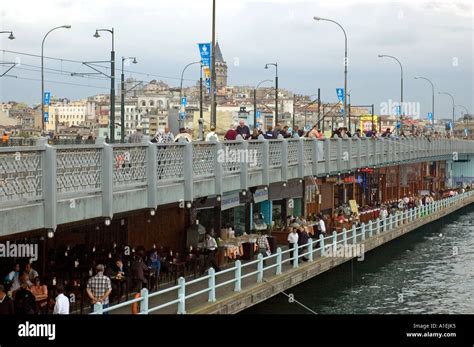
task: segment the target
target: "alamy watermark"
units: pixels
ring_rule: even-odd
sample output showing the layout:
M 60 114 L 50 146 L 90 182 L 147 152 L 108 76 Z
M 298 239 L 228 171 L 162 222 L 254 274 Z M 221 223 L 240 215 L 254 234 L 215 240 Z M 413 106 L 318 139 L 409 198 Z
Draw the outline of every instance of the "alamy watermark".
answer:
M 409 115 L 415 117 L 420 117 L 420 102 L 406 102 L 400 103 L 389 99 L 388 102 L 384 102 L 380 103 L 380 114 L 393 116 L 402 115 Z
M 224 149 L 219 149 L 217 152 L 217 161 L 220 163 L 249 163 L 249 167 L 253 167 L 257 166 L 258 156 L 258 150 L 238 149 L 231 149 L 227 147 Z
M 361 244 L 345 245 L 339 244 L 335 246 L 333 245 L 328 245 L 324 247 L 325 251 L 324 257 L 347 258 L 357 258 L 358 261 L 363 261 L 365 258 L 365 245 Z
M 15 258 L 29 258 L 34 261 L 38 260 L 38 244 L 21 244 L 11 243 L 8 241 L 5 243 L 0 243 L 0 258 L 8 258 L 6 257 Z

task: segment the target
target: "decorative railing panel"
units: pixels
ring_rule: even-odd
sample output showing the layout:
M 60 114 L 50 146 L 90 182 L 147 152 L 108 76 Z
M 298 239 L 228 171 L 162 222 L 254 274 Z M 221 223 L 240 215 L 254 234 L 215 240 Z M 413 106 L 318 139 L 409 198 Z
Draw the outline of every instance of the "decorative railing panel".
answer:
M 250 171 L 254 170 L 258 170 L 262 169 L 263 161 L 263 142 L 259 141 L 249 141 L 248 146 L 249 153 L 251 153 L 251 155 L 254 160 L 253 162 L 249 163 L 249 169 Z
M 114 163 L 113 164 L 113 182 L 114 186 L 134 185 L 138 185 L 146 183 L 147 177 L 147 146 L 133 146 L 129 145 L 127 146 L 118 146 L 113 148 Z
M 270 168 L 274 168 L 281 167 L 282 155 L 282 142 L 278 140 L 272 140 L 274 141 L 269 141 L 269 166 Z
M 222 164 L 224 175 L 240 173 L 240 168 L 241 162 L 250 162 L 249 152 L 243 150 L 241 142 L 225 142 L 222 151 L 217 152 L 217 160 L 221 162 Z
M 202 178 L 209 177 L 214 175 L 215 163 L 216 147 L 214 144 L 206 143 L 193 143 L 193 164 L 192 162 L 193 169 L 193 174 L 195 178 Z
M 287 157 L 288 164 L 289 166 L 298 164 L 298 151 L 299 141 L 301 140 L 288 140 L 288 159 Z
M 156 156 L 157 164 L 157 176 L 158 184 L 163 184 L 167 182 L 180 181 L 184 180 L 184 153 L 185 145 L 169 144 L 161 145 L 161 144 L 157 146 L 157 152 Z

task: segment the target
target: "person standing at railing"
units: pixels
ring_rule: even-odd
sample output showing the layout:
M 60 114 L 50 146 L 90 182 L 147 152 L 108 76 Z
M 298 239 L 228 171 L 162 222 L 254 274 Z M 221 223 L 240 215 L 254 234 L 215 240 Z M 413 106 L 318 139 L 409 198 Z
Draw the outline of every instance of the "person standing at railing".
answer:
M 297 229 L 298 240 L 297 245 L 300 246 L 302 246 L 307 245 L 309 238 L 309 236 L 306 230 L 302 227 L 301 227 Z M 301 247 L 299 250 L 299 254 L 303 254 L 307 251 L 306 247 Z M 306 262 L 306 261 L 310 260 L 305 256 L 304 255 L 301 259 Z
M 288 240 L 290 251 L 290 258 L 292 259 L 293 257 L 293 250 L 296 246 L 297 248 L 298 242 L 299 236 L 298 236 L 296 228 L 292 228 L 291 231 L 288 236 Z M 294 264 L 294 261 L 292 260 L 292 264 Z
M 137 126 L 135 132 L 130 135 L 128 142 L 131 143 L 141 143 L 143 138 L 142 126 Z
M 206 136 L 205 139 L 206 142 L 214 141 L 219 142 L 219 139 L 217 133 L 215 132 L 216 128 L 215 126 L 211 126 L 210 130 Z
M 109 304 L 109 295 L 111 294 L 112 290 L 111 282 L 110 278 L 104 275 L 104 269 L 105 269 L 103 264 L 98 264 L 96 267 L 97 274 L 89 279 L 87 285 L 86 291 L 91 301 L 91 313 L 95 310 L 93 308 L 96 303 L 101 304 L 103 309 L 108 308 Z
M 239 125 L 236 130 L 237 135 L 241 135 L 244 140 L 248 140 L 249 139 L 251 135 L 249 127 L 246 125 L 244 120 L 240 120 L 239 123 Z
M 212 237 L 210 233 L 206 233 L 206 239 L 205 244 L 208 260 L 208 261 L 217 273 L 220 269 L 216 261 L 216 255 L 218 246 L 216 241 L 214 237 Z
M 264 257 L 271 255 L 271 252 L 269 243 L 266 235 L 259 232 L 258 235 L 257 241 L 258 249 L 258 253 L 262 254 L 263 258 Z
M 232 141 L 236 139 L 237 135 L 236 126 L 237 128 L 236 124 L 232 124 L 230 128 L 226 133 L 224 137 L 225 140 Z

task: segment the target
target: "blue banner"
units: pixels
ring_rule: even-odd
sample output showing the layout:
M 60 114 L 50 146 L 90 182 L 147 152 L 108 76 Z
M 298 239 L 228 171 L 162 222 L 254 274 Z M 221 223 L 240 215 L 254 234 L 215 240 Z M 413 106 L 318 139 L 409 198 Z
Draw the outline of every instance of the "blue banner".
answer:
M 44 92 L 44 105 L 49 106 L 50 104 L 50 99 L 51 93 L 49 92 Z
M 433 116 L 432 112 L 429 112 L 428 115 L 428 117 L 427 117 L 429 121 L 432 121 L 433 120 Z
M 43 101 L 44 106 L 43 113 L 43 117 L 45 122 L 48 122 L 49 116 L 49 110 L 51 94 L 50 92 L 44 92 Z
M 205 66 L 210 66 L 211 60 L 211 43 L 202 43 L 198 44 L 201 57 L 202 65 Z
M 336 91 L 338 99 L 342 102 L 344 102 L 344 89 L 342 88 L 337 88 Z
M 182 97 L 181 100 L 181 105 L 185 107 L 187 104 L 187 98 L 186 97 Z

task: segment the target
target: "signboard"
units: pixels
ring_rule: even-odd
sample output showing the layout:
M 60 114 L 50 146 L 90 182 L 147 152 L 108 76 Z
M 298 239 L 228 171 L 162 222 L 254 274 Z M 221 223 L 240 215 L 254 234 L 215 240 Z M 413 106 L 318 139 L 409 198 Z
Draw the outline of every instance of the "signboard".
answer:
M 43 105 L 44 103 L 43 115 L 45 123 L 46 122 L 48 122 L 49 116 L 49 110 L 51 93 L 49 92 L 44 92 Z
M 187 103 L 187 99 L 186 97 L 182 97 L 181 100 L 181 105 L 185 107 L 186 107 Z
M 211 43 L 200 43 L 199 45 L 198 43 L 201 58 L 201 62 L 205 77 L 206 85 L 208 92 L 209 94 L 210 92 L 211 83 L 210 76 L 211 54 L 212 49 L 211 48 Z
M 256 111 L 256 117 L 258 120 L 261 116 L 261 112 L 260 111 Z
M 254 204 L 255 203 L 259 203 L 263 201 L 267 201 L 268 199 L 268 190 L 262 189 L 257 189 L 253 195 Z
M 342 88 L 337 88 L 336 91 L 338 99 L 342 102 L 344 101 L 344 89 Z
M 360 118 L 360 127 L 361 131 L 368 131 L 372 129 L 372 115 L 362 115 Z M 378 116 L 374 114 L 373 119 L 374 126 L 377 126 L 378 122 Z
M 225 194 L 222 196 L 221 203 L 221 211 L 236 207 L 240 205 L 240 193 L 241 192 L 237 191 L 236 192 Z
M 358 208 L 358 206 L 356 200 L 349 200 L 349 202 L 350 208 L 352 212 L 359 213 Z
M 430 112 L 428 114 L 428 120 L 431 121 L 433 120 L 433 114 L 434 113 Z
M 179 112 L 179 114 L 178 119 L 180 120 L 184 120 L 186 117 L 186 112 Z

